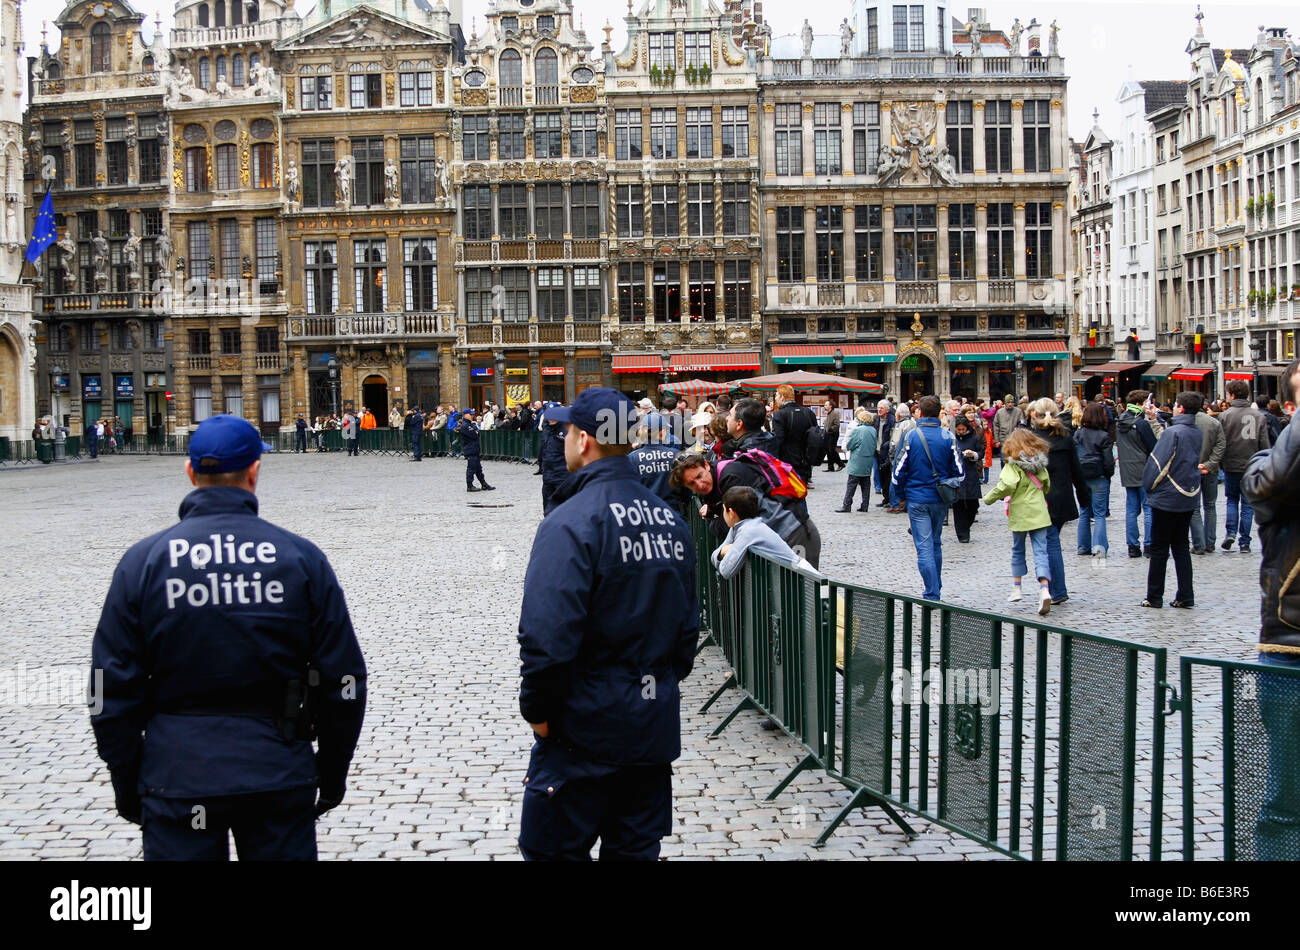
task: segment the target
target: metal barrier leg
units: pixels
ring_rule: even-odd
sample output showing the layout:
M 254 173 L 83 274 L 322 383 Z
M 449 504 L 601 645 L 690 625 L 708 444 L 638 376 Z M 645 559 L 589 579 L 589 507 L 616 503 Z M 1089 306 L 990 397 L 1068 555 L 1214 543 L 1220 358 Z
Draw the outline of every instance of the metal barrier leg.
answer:
M 850 813 L 856 809 L 874 805 L 879 806 L 903 831 L 909 839 L 916 837 L 916 832 L 890 804 L 863 788 L 858 788 L 848 802 L 839 812 L 814 843 L 813 847 L 822 848 L 834 832 Z
M 696 653 L 697 657 L 708 645 L 720 645 L 713 633 L 708 633 L 698 645 Z
M 821 766 L 816 756 L 808 754 L 798 763 L 776 787 L 763 800 L 770 802 L 775 800 L 799 774 L 807 769 Z
M 720 687 L 716 690 L 699 710 L 700 715 L 704 713 L 729 689 L 734 688 L 738 685 L 734 672 L 732 672 Z
M 742 712 L 749 709 L 753 709 L 757 710 L 759 708 L 752 698 L 746 696 L 725 718 L 714 731 L 710 734 L 710 738 L 714 738 L 721 734 L 730 723 Z

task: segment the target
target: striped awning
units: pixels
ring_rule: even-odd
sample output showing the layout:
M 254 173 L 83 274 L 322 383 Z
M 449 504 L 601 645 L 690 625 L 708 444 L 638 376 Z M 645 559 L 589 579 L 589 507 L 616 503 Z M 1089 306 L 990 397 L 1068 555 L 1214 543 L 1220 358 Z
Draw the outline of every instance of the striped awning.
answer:
M 733 351 L 729 352 L 673 352 L 670 371 L 676 373 L 690 373 L 720 371 L 752 371 L 760 368 L 761 363 L 760 354 L 756 351 Z M 659 353 L 623 353 L 612 356 L 612 371 L 616 373 L 659 373 L 663 371 L 662 361 Z
M 1025 359 L 1035 361 L 1065 359 L 1069 357 L 1069 348 L 1064 340 L 1005 340 L 1007 341 L 951 342 L 944 343 L 944 351 L 949 362 L 1006 362 L 1014 360 L 1017 349 Z
M 1141 378 L 1144 380 L 1161 380 L 1169 377 L 1171 373 L 1178 369 L 1181 364 L 1175 363 L 1162 363 L 1158 362 L 1143 371 Z
M 1169 378 L 1174 380 L 1193 381 L 1198 382 L 1203 380 L 1214 372 L 1214 367 L 1210 366 L 1183 366 L 1170 374 Z
M 836 350 L 840 350 L 844 363 L 879 363 L 894 362 L 897 357 L 895 345 L 886 343 L 877 344 L 848 344 L 844 345 L 824 344 L 801 345 L 797 344 L 774 345 L 772 349 L 773 353 L 773 362 L 777 364 L 834 364 Z

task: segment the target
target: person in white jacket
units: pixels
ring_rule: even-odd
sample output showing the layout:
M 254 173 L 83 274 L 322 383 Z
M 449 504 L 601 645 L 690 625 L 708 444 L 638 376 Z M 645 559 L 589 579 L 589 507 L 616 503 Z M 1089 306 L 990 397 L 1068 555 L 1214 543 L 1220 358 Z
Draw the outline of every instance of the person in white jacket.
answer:
M 769 527 L 758 517 L 759 503 L 756 491 L 748 486 L 733 486 L 724 493 L 721 504 L 723 517 L 730 529 L 723 543 L 712 553 L 711 562 L 724 578 L 731 579 L 742 569 L 747 551 L 751 550 L 800 570 L 820 576 L 811 563 L 798 555 Z

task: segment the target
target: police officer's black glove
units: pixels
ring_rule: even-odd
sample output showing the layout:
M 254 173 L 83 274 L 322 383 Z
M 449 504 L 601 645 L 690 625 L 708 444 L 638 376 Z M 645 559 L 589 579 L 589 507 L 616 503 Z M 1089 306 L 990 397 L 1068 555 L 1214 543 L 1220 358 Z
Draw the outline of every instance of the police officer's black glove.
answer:
M 138 825 L 142 824 L 142 803 L 139 795 L 129 795 L 115 797 L 115 805 L 118 815 L 129 822 Z
M 341 804 L 344 796 L 343 790 L 339 789 L 328 794 L 323 791 L 318 792 L 318 797 L 315 806 L 315 814 L 318 818 L 325 813 Z

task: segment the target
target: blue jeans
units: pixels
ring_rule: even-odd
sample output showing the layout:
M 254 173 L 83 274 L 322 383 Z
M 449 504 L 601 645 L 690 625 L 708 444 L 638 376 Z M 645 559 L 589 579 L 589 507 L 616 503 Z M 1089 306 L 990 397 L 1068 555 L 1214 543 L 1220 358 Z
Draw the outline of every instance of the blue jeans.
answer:
M 1151 509 L 1146 497 L 1145 489 L 1140 486 L 1135 488 L 1126 488 L 1126 536 L 1127 544 L 1131 547 L 1137 547 L 1142 546 L 1138 531 L 1137 515 L 1140 508 L 1143 516 L 1143 527 L 1146 547 L 1150 547 L 1151 541 Z
M 1077 550 L 1092 553 L 1108 554 L 1108 545 L 1106 519 L 1109 514 L 1109 502 L 1110 480 L 1104 477 L 1087 479 L 1087 484 L 1092 494 L 1092 504 L 1090 508 L 1081 508 L 1077 531 Z
M 1217 518 L 1216 505 L 1218 494 L 1218 476 L 1202 475 L 1201 480 L 1201 503 L 1193 512 L 1191 522 L 1191 534 L 1194 547 L 1209 550 L 1214 548 L 1216 543 L 1216 522 Z
M 1050 593 L 1053 600 L 1068 596 L 1065 578 L 1065 570 L 1060 541 L 1060 528 L 1055 525 L 1051 525 L 1046 529 L 1047 535 L 1046 553 L 1050 579 Z M 1035 567 L 1039 567 L 1039 563 L 1036 552 L 1035 557 Z
M 1239 533 L 1239 544 L 1249 546 L 1251 541 L 1251 530 L 1253 519 L 1253 509 L 1240 491 L 1242 473 L 1225 472 L 1226 519 L 1225 532 L 1225 541 Z
M 1027 536 L 1034 552 L 1035 568 L 1039 579 L 1051 579 L 1050 559 L 1048 552 L 1048 533 L 1051 528 L 1043 528 L 1028 532 L 1013 532 L 1012 559 L 1011 572 L 1013 577 L 1018 578 L 1025 576 L 1027 572 L 1027 565 L 1025 551 L 1025 542 Z
M 1300 858 L 1300 676 L 1258 674 L 1260 714 L 1268 736 L 1269 761 L 1265 795 L 1256 823 L 1255 834 L 1256 856 L 1258 860 L 1295 860 Z M 1294 669 L 1300 666 L 1300 659 L 1273 653 L 1260 653 L 1259 663 Z
M 909 501 L 907 508 L 913 539 L 917 554 L 917 563 L 924 585 L 923 598 L 930 600 L 939 600 L 941 588 L 942 550 L 941 534 L 948 507 L 940 502 L 922 503 Z

